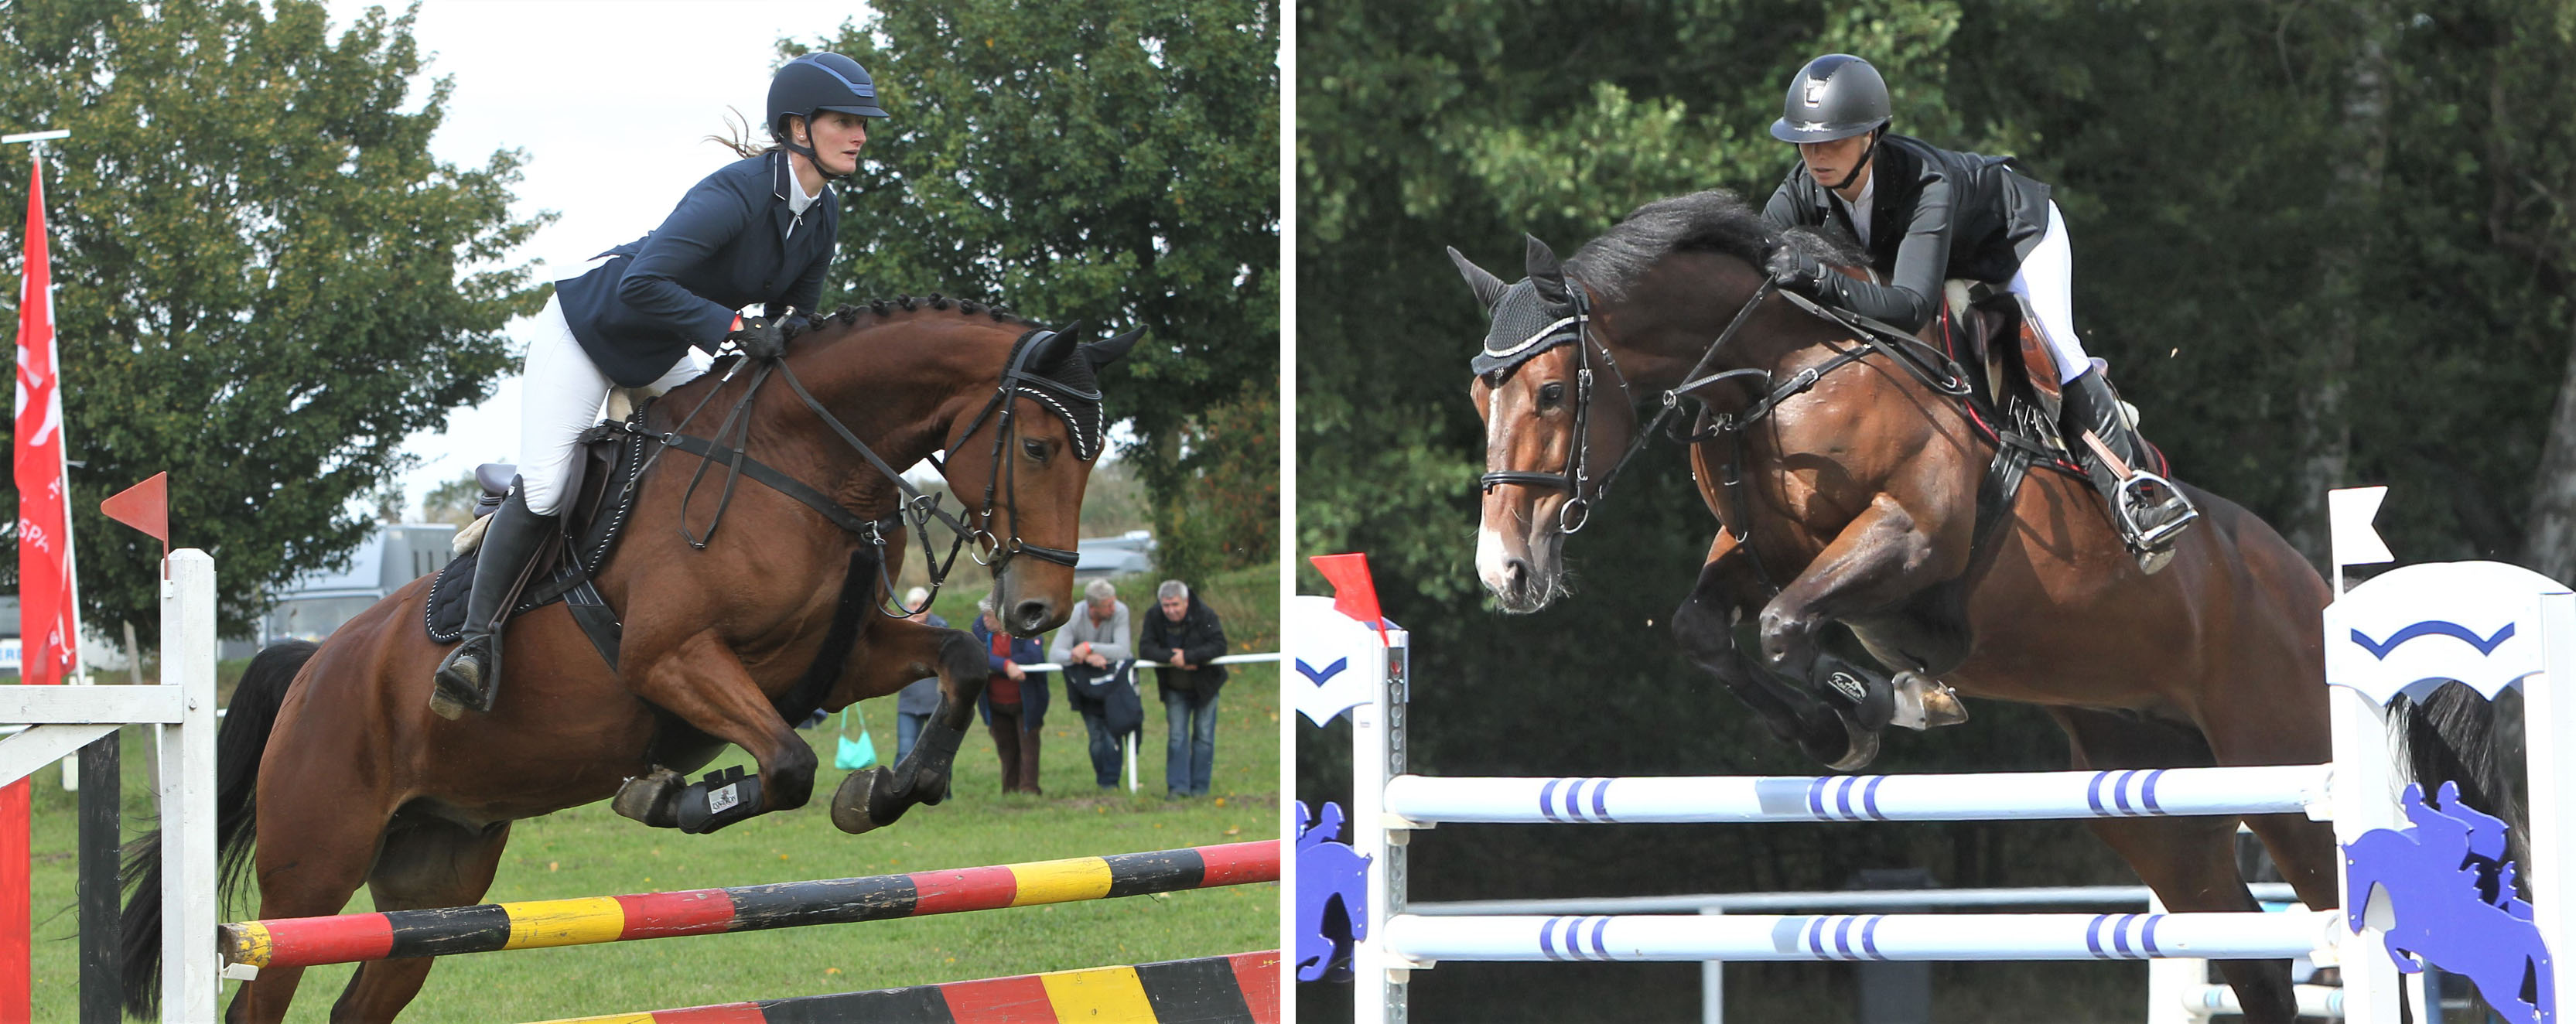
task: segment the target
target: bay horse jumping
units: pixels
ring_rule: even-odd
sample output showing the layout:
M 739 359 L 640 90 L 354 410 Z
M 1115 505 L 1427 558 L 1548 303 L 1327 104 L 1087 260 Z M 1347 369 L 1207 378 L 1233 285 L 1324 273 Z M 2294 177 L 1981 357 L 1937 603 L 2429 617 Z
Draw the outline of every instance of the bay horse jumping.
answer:
M 1979 488 L 1997 451 L 1938 370 L 1773 290 L 1763 267 L 1781 237 L 1731 193 L 1709 191 L 1648 203 L 1561 263 L 1542 242 L 1528 239 L 1525 280 L 1510 285 L 1450 251 L 1493 322 L 1470 394 L 1486 426 L 1486 486 L 1476 562 L 1481 580 L 1507 612 L 1535 612 L 1564 593 L 1564 548 L 1643 434 L 1636 402 L 1698 400 L 1704 406 L 1689 454 L 1699 492 L 1721 526 L 1671 627 L 1684 652 L 1748 705 L 1774 734 L 1834 769 L 1859 769 L 1876 754 L 1885 710 L 1819 694 L 1852 668 L 1819 644 L 1827 626 L 1846 627 L 1884 668 L 1938 680 L 1970 695 L 2043 705 L 2069 737 L 2075 769 L 2322 763 L 2332 759 L 2320 634 L 2330 591 L 2310 564 L 2269 526 L 2236 504 L 2183 484 L 2204 515 L 2163 570 L 2150 576 L 2131 558 L 2086 479 L 2043 469 L 2030 472 L 1988 533 L 1979 531 Z M 2257 911 L 2234 858 L 2235 819 L 2106 818 L 2087 822 L 2174 911 Z M 2309 907 L 2337 906 L 2337 854 L 2330 826 L 2292 814 L 2246 818 Z M 2289 1023 L 2297 1013 L 2286 963 L 2222 961 L 2250 1021 Z
M 1137 335 L 1088 344 L 979 305 L 936 298 L 841 310 L 792 339 L 778 365 L 723 364 L 647 406 L 639 428 L 663 447 L 642 473 L 622 542 L 594 575 L 598 592 L 623 621 L 614 669 L 561 602 L 538 607 L 511 623 L 496 706 L 449 721 L 431 710 L 432 673 L 445 651 L 424 629 L 433 577 L 414 581 L 342 626 L 323 642 L 274 645 L 256 657 L 232 699 L 219 739 L 218 828 L 228 882 L 251 860 L 262 919 L 337 914 L 363 883 L 379 911 L 476 905 L 491 885 L 513 822 L 617 795 L 620 812 L 669 828 L 679 779 L 734 743 L 758 760 L 757 787 L 737 790 L 756 814 L 806 805 L 819 765 L 792 722 L 937 675 L 942 704 L 901 764 L 851 773 L 832 799 L 834 824 L 856 833 L 891 822 L 911 805 L 940 803 L 987 674 L 985 650 L 963 631 L 925 626 L 882 612 L 886 575 L 904 551 L 903 506 L 924 509 L 888 471 L 948 452 L 940 470 L 967 506 L 973 557 L 991 568 L 995 613 L 1010 633 L 1033 636 L 1069 618 L 1079 509 L 1105 427 L 1094 371 L 1123 355 Z M 333 1008 L 332 1020 L 389 1021 L 416 995 L 434 961 L 424 957 L 362 963 Z M 159 886 L 146 882 L 128 906 L 127 1005 L 145 1011 L 156 988 Z M 270 968 L 242 987 L 227 1010 L 234 1024 L 283 1020 L 302 970 Z M 737 408 L 740 433 L 701 420 L 690 438 L 681 410 Z M 142 842 L 128 875 L 158 872 L 157 841 Z M 739 445 L 748 482 L 723 481 Z

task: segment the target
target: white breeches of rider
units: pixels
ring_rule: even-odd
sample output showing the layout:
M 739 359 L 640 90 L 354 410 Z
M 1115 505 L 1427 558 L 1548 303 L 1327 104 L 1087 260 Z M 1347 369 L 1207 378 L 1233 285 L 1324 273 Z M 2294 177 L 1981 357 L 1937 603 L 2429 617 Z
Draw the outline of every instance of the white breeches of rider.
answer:
M 573 335 L 556 299 L 551 297 L 535 319 L 524 366 L 518 467 L 525 505 L 540 516 L 559 513 L 578 434 L 598 423 L 613 382 L 598 370 Z M 666 373 L 643 390 L 657 394 L 703 373 L 712 360 L 695 349 L 689 349 Z
M 2027 299 L 2040 322 L 2036 325 L 2055 352 L 2061 384 L 2072 380 L 2093 367 L 2077 336 L 2071 308 L 2071 250 L 2067 238 L 2065 223 L 2055 203 L 2050 201 L 2047 233 L 2023 262 L 2008 290 Z

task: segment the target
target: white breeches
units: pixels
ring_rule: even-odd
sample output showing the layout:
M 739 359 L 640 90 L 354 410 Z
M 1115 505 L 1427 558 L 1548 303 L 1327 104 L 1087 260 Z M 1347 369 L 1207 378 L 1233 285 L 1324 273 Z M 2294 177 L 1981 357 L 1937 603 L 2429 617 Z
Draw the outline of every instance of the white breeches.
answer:
M 527 507 L 540 516 L 559 512 L 578 434 L 598 423 L 613 382 L 598 370 L 573 335 L 556 299 L 551 297 L 535 319 L 525 360 L 518 467 Z M 642 390 L 657 394 L 703 373 L 712 360 L 695 349 L 687 349 L 669 371 Z
M 2028 299 L 2039 321 L 2037 328 L 2055 351 L 2061 383 L 2071 381 L 2093 367 L 2077 336 L 2071 308 L 2071 249 L 2068 243 L 2065 224 L 2055 203 L 2050 201 L 2047 233 L 2023 262 L 2008 290 Z

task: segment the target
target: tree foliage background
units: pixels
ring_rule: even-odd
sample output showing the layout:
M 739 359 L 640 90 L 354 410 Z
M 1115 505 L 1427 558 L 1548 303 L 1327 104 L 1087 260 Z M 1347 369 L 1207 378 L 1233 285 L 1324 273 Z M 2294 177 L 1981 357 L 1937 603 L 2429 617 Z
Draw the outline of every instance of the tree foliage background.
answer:
M 1321 0 L 1298 7 L 1299 543 L 1304 552 L 1369 551 L 1389 615 L 1414 630 L 1414 770 L 1448 774 L 1814 774 L 1673 650 L 1663 620 L 1688 589 L 1714 527 L 1669 445 L 1653 451 L 1571 545 L 1577 599 L 1535 616 L 1505 619 L 1482 601 L 1471 567 L 1481 440 L 1464 366 L 1485 326 L 1442 243 L 1513 279 L 1526 230 L 1567 253 L 1646 199 L 1714 185 L 1765 198 L 1795 157 L 1766 133 L 1793 70 L 1825 51 L 1862 54 L 1892 83 L 1896 129 L 1948 147 L 2019 155 L 2056 188 L 2075 252 L 2077 321 L 2184 476 L 2245 503 L 2320 557 L 2324 486 L 2392 484 L 2382 531 L 2403 560 L 2492 557 L 2576 577 L 2576 322 L 2571 322 L 2570 197 L 2576 197 L 2576 92 L 2565 69 L 2576 4 L 2058 0 L 1717 0 L 1389 4 Z M 1443 899 L 1843 888 L 1865 869 L 1922 867 L 1945 887 L 2135 882 L 2075 825 L 1879 825 L 1435 830 L 1414 839 L 1416 896 Z M 1631 1019 L 1695 1018 L 1699 972 L 1689 965 L 1549 965 L 1545 971 L 1453 964 L 1413 975 L 1420 1020 L 1592 1020 L 1610 991 Z M 1937 965 L 1940 1020 L 2134 1020 L 2145 982 L 2135 966 Z M 1883 770 L 2062 768 L 2064 743 L 2034 710 L 1980 701 L 1966 726 L 1892 738 Z M 1854 996 L 1847 966 L 1734 965 L 1728 1009 L 1749 1019 L 1848 1020 Z M 1347 743 L 1342 728 L 1301 730 L 1301 793 L 1347 798 Z M 1305 988 L 1310 1020 L 1347 1013 L 1340 989 Z M 1304 566 L 1300 591 L 1325 592 Z
M 0 13 L 0 123 L 13 131 L 67 127 L 73 135 L 43 149 L 75 526 L 85 620 L 111 631 L 120 620 L 157 633 L 157 544 L 96 511 L 103 497 L 167 469 L 174 545 L 206 548 L 222 563 L 220 621 L 227 634 L 244 633 L 271 591 L 301 572 L 343 561 L 372 523 L 350 503 L 395 482 L 403 438 L 485 398 L 510 363 L 500 327 L 540 294 L 498 260 L 537 226 L 506 211 L 518 158 L 499 152 L 481 169 L 443 165 L 428 155 L 448 85 L 416 81 L 422 63 L 405 20 L 373 13 L 331 37 L 322 5 L 308 0 L 16 0 Z M 27 203 L 27 148 L 0 151 L 0 210 L 15 225 Z M 15 542 L 0 544 L 1 587 L 14 588 Z M 14 229 L 0 271 L 15 279 L 22 257 Z M 17 288 L 9 289 L 0 316 L 16 321 Z M 14 524 L 15 489 L 0 504 Z
M 1084 0 L 1036 5 L 1002 0 L 896 0 L 872 4 L 875 20 L 846 28 L 829 46 L 869 67 L 890 117 L 874 127 L 862 170 L 847 184 L 837 284 L 846 299 L 933 292 L 999 300 L 1053 327 L 1082 319 L 1099 331 L 1147 327 L 1151 334 L 1104 379 L 1114 417 L 1126 418 L 1135 440 L 1125 448 L 1151 493 L 1164 571 L 1187 577 L 1270 559 L 1276 547 L 1278 430 L 1241 411 L 1276 407 L 1278 306 L 1278 6 L 1265 0 Z M 1259 507 L 1244 516 L 1193 514 L 1247 497 Z M 1265 500 L 1230 483 L 1244 478 L 1270 482 Z

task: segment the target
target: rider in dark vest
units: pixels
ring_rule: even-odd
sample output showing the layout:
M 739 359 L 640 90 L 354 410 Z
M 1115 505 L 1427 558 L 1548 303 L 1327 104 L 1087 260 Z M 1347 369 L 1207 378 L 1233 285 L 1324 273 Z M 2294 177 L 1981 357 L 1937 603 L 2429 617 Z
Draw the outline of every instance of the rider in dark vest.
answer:
M 1892 108 L 1884 81 L 1872 66 L 1857 57 L 1835 54 L 1813 59 L 1793 77 L 1773 136 L 1798 145 L 1800 156 L 1766 206 L 1765 218 L 1777 227 L 1837 225 L 1862 244 L 1884 285 L 1836 274 L 1794 247 L 1776 250 L 1771 270 L 1780 287 L 1908 331 L 1918 331 L 1939 313 L 1946 278 L 2002 283 L 2022 298 L 2024 313 L 2055 354 L 2062 391 L 2061 430 L 2104 498 L 2112 522 L 2151 573 L 2168 559 L 2176 536 L 2198 515 L 2185 496 L 2144 469 L 2145 448 L 2098 364 L 2081 348 L 2070 311 L 2071 256 L 2064 222 L 2044 185 L 2022 174 L 2013 158 L 1948 151 L 1887 131 Z M 2090 430 L 2137 473 L 2124 480 L 2079 439 Z
M 499 666 L 501 604 L 563 506 L 576 435 L 595 423 L 611 386 L 660 392 L 702 373 L 708 363 L 696 353 L 732 340 L 752 360 L 781 355 L 791 314 L 802 317 L 817 304 L 836 238 L 837 199 L 826 181 L 855 173 L 869 118 L 884 118 L 869 73 L 845 55 L 818 52 L 791 60 L 775 74 L 768 96 L 766 126 L 774 145 L 715 171 L 689 191 L 657 230 L 597 256 L 579 277 L 562 280 L 536 321 L 525 364 L 518 482 L 492 518 L 479 548 L 463 638 L 437 669 L 433 707 L 452 718 L 456 707 L 490 710 Z M 738 309 L 760 304 L 765 315 L 740 316 Z

